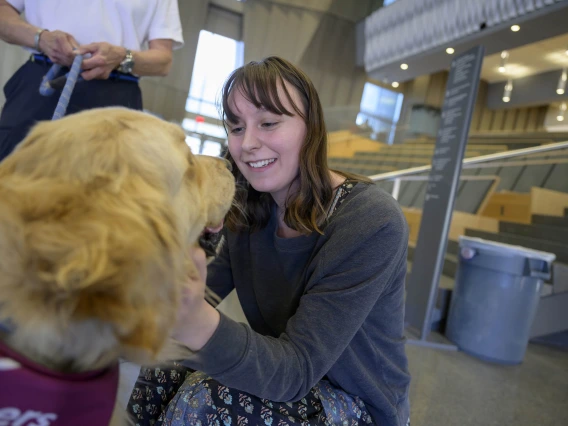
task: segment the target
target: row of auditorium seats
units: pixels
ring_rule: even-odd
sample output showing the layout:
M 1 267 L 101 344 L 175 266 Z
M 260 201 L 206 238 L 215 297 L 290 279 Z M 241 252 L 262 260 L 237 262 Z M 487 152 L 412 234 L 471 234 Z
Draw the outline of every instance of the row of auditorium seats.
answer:
M 490 190 L 500 192 L 507 192 L 528 193 L 532 187 L 538 187 L 568 193 L 568 148 L 564 150 L 526 156 L 469 166 L 462 171 L 462 178 L 458 189 L 455 210 L 476 214 L 482 206 Z M 427 181 L 406 181 L 402 180 L 398 200 L 403 207 L 422 208 L 427 185 Z M 388 192 L 392 193 L 393 181 L 381 181 L 377 184 Z M 428 171 L 417 175 L 427 180 Z M 466 180 L 472 177 L 476 178 L 473 180 Z
M 428 145 L 423 147 L 412 145 L 402 145 L 400 146 L 387 146 L 383 147 L 377 152 L 355 152 L 352 157 L 329 157 L 328 161 L 331 168 L 333 168 L 366 175 L 371 175 L 425 165 L 430 163 L 434 150 L 434 145 Z M 467 147 L 465 154 L 466 158 L 476 157 L 484 155 L 492 154 L 506 150 L 506 145 L 481 145 L 478 147 Z
M 541 315 L 544 311 L 557 312 L 557 305 L 568 298 L 568 170 L 568 149 L 564 149 L 472 164 L 467 164 L 463 167 L 456 196 L 452 223 L 439 285 L 437 312 L 439 324 L 443 327 L 458 265 L 459 254 L 458 237 L 464 235 L 553 253 L 557 256 L 552 268 L 552 277 L 543 287 L 539 310 L 534 323 L 546 324 L 547 333 L 533 334 L 543 343 L 559 345 L 559 334 L 568 338 L 568 331 L 564 320 L 550 324 L 547 315 Z M 348 158 L 330 158 L 331 167 L 368 175 L 372 175 L 430 164 L 435 147 L 432 140 L 414 140 L 392 147 L 384 146 L 372 152 L 355 152 Z M 409 272 L 411 270 L 426 191 L 429 172 L 401 178 L 398 194 L 398 200 L 408 220 L 411 231 L 408 256 Z M 464 157 L 468 158 L 556 142 L 550 137 L 528 139 L 510 140 L 499 139 L 498 143 L 481 138 L 469 143 Z M 394 186 L 393 181 L 380 181 L 376 184 L 391 194 Z M 553 214 L 535 214 L 544 205 L 544 211 L 557 209 Z M 549 334 L 555 326 L 554 334 Z M 562 205 L 562 212 L 557 210 Z

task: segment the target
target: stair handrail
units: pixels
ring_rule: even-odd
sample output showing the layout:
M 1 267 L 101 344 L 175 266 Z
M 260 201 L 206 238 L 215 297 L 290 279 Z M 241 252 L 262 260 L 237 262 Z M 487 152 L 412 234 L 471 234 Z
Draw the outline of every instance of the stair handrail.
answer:
M 568 141 L 564 142 L 552 143 L 533 147 L 507 151 L 464 159 L 462 165 L 476 164 L 496 160 L 512 158 L 528 155 L 536 153 L 567 149 L 568 147 Z M 413 175 L 430 171 L 431 169 L 431 163 L 430 165 L 420 166 L 402 170 L 377 174 L 368 177 L 373 181 L 376 182 L 395 179 L 405 176 Z

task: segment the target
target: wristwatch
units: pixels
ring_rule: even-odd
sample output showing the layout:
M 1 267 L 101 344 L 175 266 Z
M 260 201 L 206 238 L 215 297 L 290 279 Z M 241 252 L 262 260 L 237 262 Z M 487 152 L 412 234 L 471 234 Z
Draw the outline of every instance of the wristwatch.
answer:
M 130 49 L 126 49 L 126 55 L 122 62 L 120 64 L 117 70 L 123 73 L 128 74 L 132 73 L 134 66 L 135 61 L 132 53 Z

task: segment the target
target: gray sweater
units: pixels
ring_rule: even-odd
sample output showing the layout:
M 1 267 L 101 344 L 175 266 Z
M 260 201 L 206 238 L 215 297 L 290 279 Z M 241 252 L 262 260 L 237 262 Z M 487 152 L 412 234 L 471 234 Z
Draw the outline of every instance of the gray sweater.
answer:
M 223 315 L 218 328 L 208 343 L 185 363 L 189 367 L 203 371 L 227 386 L 275 401 L 297 401 L 306 395 L 315 384 L 325 376 L 334 385 L 362 399 L 377 424 L 383 426 L 405 426 L 409 416 L 408 392 L 410 379 L 404 347 L 404 286 L 408 235 L 406 221 L 395 200 L 374 185 L 358 183 L 330 218 L 323 233 L 287 239 L 276 237 L 277 220 L 274 214 L 266 228 L 256 233 L 227 233 L 227 242 L 221 255 L 209 266 L 207 284 L 223 298 L 235 287 L 250 326 L 235 322 Z

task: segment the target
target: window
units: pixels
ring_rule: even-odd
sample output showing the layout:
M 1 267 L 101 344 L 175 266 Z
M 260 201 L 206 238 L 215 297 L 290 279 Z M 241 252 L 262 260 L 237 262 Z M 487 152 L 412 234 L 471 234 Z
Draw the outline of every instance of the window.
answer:
M 187 144 L 190 148 L 193 154 L 199 154 L 201 151 L 201 139 L 198 138 L 193 136 L 186 136 L 186 142 Z
M 223 145 L 218 141 L 206 140 L 208 135 L 214 139 L 226 139 L 226 134 L 223 126 L 219 124 L 218 102 L 223 84 L 232 71 L 243 64 L 244 50 L 244 43 L 206 30 L 201 30 L 199 37 L 190 88 L 186 104 L 186 110 L 192 115 L 183 120 L 182 127 L 193 135 L 187 137 L 186 141 L 194 154 L 220 155 Z M 197 120 L 193 118 L 193 114 L 206 119 Z M 201 140 L 197 135 L 205 135 Z
M 395 2 L 397 0 L 384 0 L 383 4 L 383 8 L 385 6 L 387 6 Z
M 204 140 L 203 144 L 201 139 L 195 136 L 191 136 L 187 135 L 186 138 L 186 143 L 190 148 L 193 154 L 197 154 L 213 156 L 217 157 L 221 156 L 223 150 L 223 146 L 221 142 L 217 141 L 208 140 Z
M 232 71 L 243 64 L 244 43 L 202 29 L 199 38 L 189 94 L 186 104 L 186 111 L 212 118 L 219 118 L 217 107 L 217 99 L 223 84 Z
M 360 111 L 357 117 L 356 124 L 360 126 L 366 125 L 372 129 L 375 139 L 381 140 L 392 145 L 394 138 L 395 132 L 399 117 L 403 99 L 403 95 L 399 93 L 386 89 L 371 83 L 367 82 L 364 87 L 363 95 L 360 106 Z
M 202 154 L 205 155 L 220 157 L 222 151 L 222 147 L 220 143 L 213 141 L 207 140 L 203 142 L 202 150 Z

